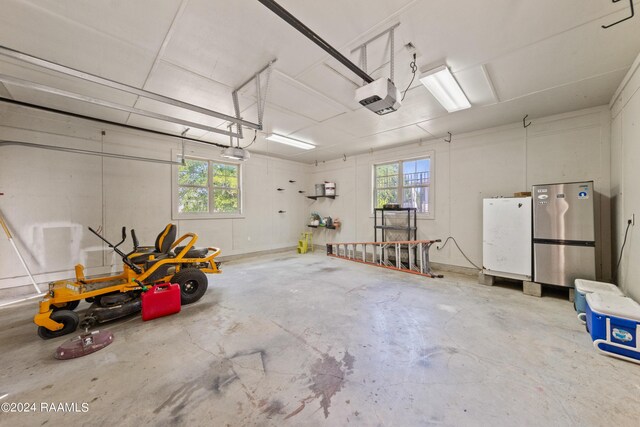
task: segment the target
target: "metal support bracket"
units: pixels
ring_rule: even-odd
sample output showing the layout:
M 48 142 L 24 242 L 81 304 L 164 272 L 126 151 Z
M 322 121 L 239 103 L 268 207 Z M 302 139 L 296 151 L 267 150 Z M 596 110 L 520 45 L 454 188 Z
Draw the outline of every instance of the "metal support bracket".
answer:
M 232 94 L 236 119 L 241 120 L 240 113 L 240 109 L 238 95 L 239 91 L 251 82 L 255 80 L 256 85 L 257 109 L 259 130 L 262 130 L 264 112 L 271 74 L 273 65 L 278 59 L 274 59 L 258 71 L 250 78 L 235 88 Z M 267 72 L 264 93 L 262 93 L 261 80 L 261 74 L 266 71 Z M 237 121 L 237 138 L 242 140 L 243 136 L 241 124 Z
M 104 86 L 150 99 L 209 116 L 239 124 L 254 129 L 261 130 L 261 125 L 244 120 L 172 98 L 161 95 L 108 79 L 59 64 L 12 49 L 0 45 L 0 55 L 11 58 L 43 68 L 88 81 Z M 172 118 L 170 122 L 180 123 Z
M 523 127 L 526 128 L 530 126 L 532 122 L 530 120 L 529 123 L 526 123 L 526 119 L 528 118 L 528 114 L 526 115 L 525 116 L 522 121 L 523 123 Z
M 367 67 L 367 46 L 371 43 L 379 38 L 389 34 L 390 46 L 390 79 L 393 83 L 394 79 L 394 72 L 395 54 L 394 49 L 395 35 L 394 30 L 401 24 L 398 22 L 380 33 L 369 39 L 355 48 L 351 50 L 351 54 L 359 50 L 360 50 L 361 65 L 366 73 Z
M 8 83 L 12 85 L 52 94 L 79 101 L 117 110 L 124 111 L 142 116 L 187 126 L 225 135 L 238 136 L 232 132 L 227 132 L 218 128 L 186 120 L 181 119 L 150 111 L 113 102 L 99 99 L 81 94 L 52 87 L 2 74 L 0 74 L 0 82 Z M 232 118 L 234 121 L 238 119 Z
M 609 28 L 634 17 L 635 14 L 633 0 L 629 0 L 630 5 L 631 15 L 627 17 L 608 25 L 603 25 L 601 26 L 604 30 L 605 29 Z M 612 0 L 613 3 L 617 3 L 621 0 Z

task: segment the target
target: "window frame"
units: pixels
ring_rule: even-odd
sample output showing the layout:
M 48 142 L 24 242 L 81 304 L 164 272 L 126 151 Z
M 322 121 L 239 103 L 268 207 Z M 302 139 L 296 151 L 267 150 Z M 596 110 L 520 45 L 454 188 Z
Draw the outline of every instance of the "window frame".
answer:
M 213 219 L 236 218 L 243 218 L 243 209 L 244 205 L 243 194 L 243 166 L 240 162 L 224 161 L 218 159 L 195 155 L 184 155 L 185 159 L 192 160 L 203 161 L 207 162 L 207 185 L 205 186 L 191 184 L 181 185 L 178 180 L 179 172 L 179 165 L 173 166 L 172 171 L 172 219 L 176 220 L 189 219 Z M 220 164 L 237 167 L 238 180 L 238 210 L 234 212 L 212 212 L 214 194 L 215 190 L 227 189 L 225 187 L 215 186 L 213 182 L 213 176 L 214 164 Z M 208 192 L 208 212 L 179 212 L 179 191 L 180 187 L 207 188 Z M 180 158 L 181 154 L 176 157 Z
M 373 216 L 376 205 L 377 186 L 376 173 L 376 167 L 391 164 L 398 163 L 398 185 L 395 187 L 382 187 L 385 189 L 396 189 L 398 193 L 398 200 L 404 198 L 404 188 L 423 187 L 421 186 L 404 186 L 403 163 L 413 161 L 429 159 L 429 173 L 428 200 L 429 212 L 416 212 L 417 218 L 422 219 L 435 219 L 435 155 L 434 150 L 429 152 L 416 156 L 401 158 L 389 161 L 373 162 L 371 169 L 372 173 L 371 184 L 371 215 Z M 399 202 L 401 206 L 403 202 Z

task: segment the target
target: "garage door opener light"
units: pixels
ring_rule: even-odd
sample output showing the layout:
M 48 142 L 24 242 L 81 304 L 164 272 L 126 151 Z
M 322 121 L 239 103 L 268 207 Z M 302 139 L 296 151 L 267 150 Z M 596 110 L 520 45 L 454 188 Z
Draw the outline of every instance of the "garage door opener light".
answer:
M 230 146 L 221 151 L 221 156 L 224 158 L 240 161 L 245 161 L 250 158 L 250 154 L 247 150 L 240 147 L 240 141 L 237 137 L 237 146 L 234 146 L 233 138 L 231 135 L 230 140 Z M 227 127 L 231 130 L 234 125 L 231 124 Z M 239 129 L 237 133 L 241 133 Z M 238 124 L 238 130 L 240 127 Z

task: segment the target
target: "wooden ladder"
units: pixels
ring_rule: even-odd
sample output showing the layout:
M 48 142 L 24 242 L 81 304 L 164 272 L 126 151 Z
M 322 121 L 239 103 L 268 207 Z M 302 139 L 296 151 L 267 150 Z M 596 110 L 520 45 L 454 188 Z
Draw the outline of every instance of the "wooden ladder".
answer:
M 364 242 L 330 243 L 326 244 L 328 256 L 344 259 L 394 270 L 406 272 L 433 278 L 442 278 L 442 275 L 434 274 L 430 267 L 429 250 L 432 244 L 442 241 L 438 240 L 395 241 L 387 242 Z

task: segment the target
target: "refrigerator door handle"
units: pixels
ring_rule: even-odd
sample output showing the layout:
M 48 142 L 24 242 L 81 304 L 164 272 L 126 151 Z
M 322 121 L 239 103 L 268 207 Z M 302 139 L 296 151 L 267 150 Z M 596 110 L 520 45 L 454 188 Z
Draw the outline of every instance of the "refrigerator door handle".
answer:
M 591 247 L 595 247 L 595 241 L 587 241 L 565 240 L 543 239 L 533 238 L 533 243 L 541 244 L 560 245 L 574 246 Z

